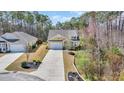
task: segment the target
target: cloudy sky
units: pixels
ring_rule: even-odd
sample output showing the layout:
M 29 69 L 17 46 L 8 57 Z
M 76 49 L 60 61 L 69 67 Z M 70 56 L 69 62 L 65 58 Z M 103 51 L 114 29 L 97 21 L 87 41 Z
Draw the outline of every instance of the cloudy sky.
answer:
M 39 13 L 43 14 L 48 15 L 52 21 L 53 24 L 55 25 L 58 21 L 62 22 L 70 20 L 72 17 L 77 17 L 84 13 L 85 12 L 79 11 L 43 11 Z

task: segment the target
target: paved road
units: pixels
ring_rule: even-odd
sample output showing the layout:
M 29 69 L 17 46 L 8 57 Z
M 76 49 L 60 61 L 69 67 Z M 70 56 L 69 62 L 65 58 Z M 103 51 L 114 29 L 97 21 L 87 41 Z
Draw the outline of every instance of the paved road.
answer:
M 0 81 L 43 81 L 45 80 L 41 79 L 38 77 L 31 75 L 23 73 L 17 72 L 16 73 L 12 72 L 4 72 L 0 73 Z
M 35 75 L 45 80 L 50 81 L 64 81 L 65 80 L 64 75 L 64 70 L 63 55 L 63 50 L 49 50 L 47 54 L 43 60 L 43 62 L 39 67 L 37 71 L 33 72 L 30 73 L 34 75 Z
M 0 72 L 5 71 L 5 68 L 12 63 L 24 53 L 10 53 L 5 55 L 1 57 L 0 58 Z

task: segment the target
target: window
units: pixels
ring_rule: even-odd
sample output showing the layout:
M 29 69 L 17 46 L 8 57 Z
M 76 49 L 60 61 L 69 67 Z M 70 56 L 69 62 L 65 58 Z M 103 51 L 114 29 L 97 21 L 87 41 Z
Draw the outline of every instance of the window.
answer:
M 79 40 L 79 36 L 77 36 L 77 40 Z
M 70 39 L 75 40 L 79 40 L 79 37 L 77 36 L 72 36 L 72 38 Z
M 72 46 L 74 47 L 77 46 L 76 42 L 72 42 Z
M 4 51 L 7 49 L 3 48 L 3 52 Z
M 2 46 L 1 42 L 0 44 L 0 48 Z
M 6 48 L 7 46 L 7 44 L 5 43 L 0 43 L 0 47 L 2 48 Z
M 2 46 L 5 47 L 7 45 L 4 43 L 2 43 Z
M 4 43 L 0 43 L 0 46 L 3 47 L 4 45 Z

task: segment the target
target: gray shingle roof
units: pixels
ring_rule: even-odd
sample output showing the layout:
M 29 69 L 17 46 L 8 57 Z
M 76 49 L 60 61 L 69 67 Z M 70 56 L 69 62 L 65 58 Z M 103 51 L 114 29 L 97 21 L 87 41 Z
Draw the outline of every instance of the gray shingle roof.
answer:
M 10 42 L 11 43 L 15 44 L 13 43 L 18 44 L 28 44 L 32 45 L 33 44 L 37 42 L 35 41 L 39 40 L 35 37 L 26 33 L 22 32 L 15 32 L 11 33 L 6 33 L 1 36 L 3 38 L 0 38 L 0 41 L 5 40 L 9 42 L 10 41 L 8 40 L 16 39 L 18 40 L 14 42 Z
M 19 41 L 18 41 L 14 43 L 18 43 L 31 44 L 32 45 L 33 44 L 37 42 L 35 41 L 39 40 L 35 37 L 26 33 L 22 32 L 13 32 L 13 34 L 19 38 Z
M 14 40 L 19 38 L 17 37 L 12 33 L 6 33 L 2 35 L 1 36 L 1 37 L 7 40 Z
M 69 36 L 77 36 L 78 35 L 77 30 L 50 30 L 48 36 L 48 40 L 49 40 L 59 34 L 60 35 L 68 39 L 71 37 Z
M 0 41 L 7 41 L 1 37 L 0 36 Z

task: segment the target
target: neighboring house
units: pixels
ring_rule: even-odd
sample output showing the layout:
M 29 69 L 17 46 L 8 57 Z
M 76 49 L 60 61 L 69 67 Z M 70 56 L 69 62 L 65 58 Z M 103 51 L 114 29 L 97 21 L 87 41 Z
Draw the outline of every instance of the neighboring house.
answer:
M 35 37 L 23 32 L 14 32 L 12 33 L 6 33 L 0 36 L 0 52 L 9 52 L 7 51 L 14 52 L 22 52 L 26 51 L 27 46 L 31 45 L 29 46 L 31 46 L 35 44 L 38 39 Z
M 49 31 L 48 40 L 48 48 L 51 49 L 58 49 L 69 48 L 73 48 L 78 46 L 79 44 L 79 38 L 78 31 L 76 30 L 51 30 Z
M 0 52 L 6 52 L 7 48 L 8 49 L 7 45 L 7 41 L 4 39 L 0 37 Z

